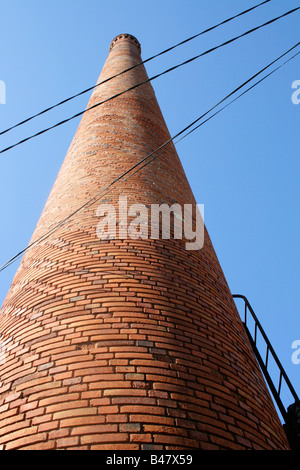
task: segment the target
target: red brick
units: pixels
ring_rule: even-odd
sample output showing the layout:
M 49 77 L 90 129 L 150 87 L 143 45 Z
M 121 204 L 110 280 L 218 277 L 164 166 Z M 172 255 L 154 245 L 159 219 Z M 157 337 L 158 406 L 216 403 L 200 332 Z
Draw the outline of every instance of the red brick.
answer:
M 57 448 L 67 448 L 71 447 L 76 446 L 79 444 L 79 438 L 75 436 L 73 437 L 65 437 L 57 440 Z
M 133 413 L 144 414 L 163 415 L 165 414 L 165 410 L 163 407 L 159 407 L 142 405 L 124 405 L 126 406 L 121 406 L 120 409 L 121 413 L 126 413 L 135 414 Z
M 74 427 L 72 431 L 71 432 L 72 435 L 88 435 L 97 433 L 97 434 L 101 433 L 102 434 L 113 432 L 117 432 L 118 428 L 118 426 L 117 425 L 107 424 L 97 424 L 93 425 L 83 426 L 78 427 Z
M 36 451 L 55 450 L 56 444 L 56 442 L 54 441 L 49 440 L 46 442 L 39 442 L 35 444 L 29 445 L 24 445 L 22 446 L 22 450 L 31 451 Z
M 151 163 L 123 178 L 118 177 L 171 138 L 149 81 L 98 106 L 94 105 L 148 79 L 145 67 L 141 65 L 140 46 L 131 35 L 121 35 L 112 42 L 110 53 L 99 80 L 104 80 L 131 67 L 129 71 L 94 89 L 88 105 L 93 107 L 83 117 L 32 237 L 37 241 L 48 229 L 67 219 L 42 242 L 34 245 L 25 253 L 3 305 L 0 320 L 0 341 L 9 340 L 6 361 L 0 368 L 1 385 L 0 420 L 2 427 L 1 445 L 6 448 L 49 449 L 128 449 L 276 449 L 289 449 L 283 428 L 275 410 L 237 310 L 225 277 L 206 229 L 204 247 L 200 250 L 186 250 L 184 239 L 123 239 L 99 240 L 96 231 L 99 220 L 96 209 L 100 203 L 111 203 L 118 211 L 119 195 L 126 195 L 129 203 L 154 204 L 197 204 L 174 145 L 170 142 Z M 96 201 L 95 196 L 108 185 L 109 190 Z M 69 217 L 76 207 L 82 206 L 83 210 Z
M 63 411 L 53 413 L 53 419 L 62 419 L 71 417 L 88 416 L 97 414 L 97 409 L 95 408 L 89 408 L 85 407 L 87 408 L 80 408 L 70 409 Z
M 57 429 L 59 425 L 59 421 L 53 421 L 49 422 L 43 423 L 38 426 L 38 432 L 48 431 L 52 430 Z
M 59 424 L 60 428 L 64 427 L 68 427 L 71 428 L 76 426 L 80 426 L 98 424 L 103 424 L 105 421 L 105 416 L 100 415 L 102 416 L 97 415 L 99 416 L 92 416 L 74 417 L 63 419 L 60 420 Z
M 171 426 L 175 424 L 175 419 L 171 417 L 169 417 L 141 414 L 133 414 L 135 415 L 130 415 L 130 421 L 132 422 L 145 423 L 156 423 L 164 425 L 171 425 Z
M 144 432 L 145 433 L 134 434 L 130 434 L 130 442 L 151 443 L 149 442 L 152 442 L 152 435 Z
M 37 432 L 37 428 L 38 427 L 34 426 L 29 427 L 30 420 L 23 423 L 25 429 L 20 428 L 20 423 L 15 423 L 12 427 L 11 431 L 10 432 L 6 432 L 3 436 L 0 437 L 0 444 L 9 442 L 10 441 L 14 441 L 23 436 L 34 434 Z
M 30 445 L 35 445 L 36 450 L 39 442 L 43 448 L 44 444 L 44 440 L 45 442 L 47 438 L 47 433 L 41 433 L 39 434 L 33 435 L 12 440 L 6 444 L 5 449 L 8 450 L 20 449 L 28 447 Z
M 65 437 L 69 435 L 69 430 L 67 429 L 56 429 L 58 430 L 53 430 L 49 432 L 49 439 L 57 439 Z
M 119 451 L 126 450 L 124 451 L 133 450 L 139 450 L 139 445 L 137 444 L 119 444 L 121 443 L 115 444 L 113 444 L 109 443 L 111 444 L 107 444 L 93 445 L 91 446 L 91 450 L 114 450 Z
M 123 442 L 128 440 L 128 434 L 124 433 L 110 433 L 106 434 L 94 434 L 86 436 L 82 436 L 80 439 L 82 444 L 91 444 L 106 443 L 113 442 L 111 443 Z

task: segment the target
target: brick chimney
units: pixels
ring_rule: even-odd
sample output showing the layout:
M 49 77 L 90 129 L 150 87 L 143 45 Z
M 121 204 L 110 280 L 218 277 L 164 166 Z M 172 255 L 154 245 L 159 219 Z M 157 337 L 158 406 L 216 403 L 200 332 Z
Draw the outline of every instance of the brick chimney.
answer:
M 0 320 L 0 338 L 4 353 L 0 366 L 0 447 L 5 449 L 158 450 L 289 449 L 286 437 L 243 327 L 230 291 L 206 229 L 203 248 L 187 250 L 185 238 L 174 237 L 174 218 L 170 237 L 135 237 L 124 234 L 126 223 L 118 217 L 115 237 L 101 238 L 99 234 L 103 203 L 119 212 L 120 199 L 129 208 L 136 203 L 148 210 L 155 205 L 197 205 L 175 148 L 171 142 L 161 151 L 161 155 L 140 171 L 120 180 L 96 201 L 75 214 L 25 253 L 2 308 Z M 122 174 L 168 140 L 170 136 L 150 82 L 84 113 L 31 241 L 35 241 L 88 201 Z M 99 82 L 141 62 L 139 41 L 129 34 L 121 34 L 113 40 Z M 146 80 L 147 74 L 143 65 L 139 66 L 95 88 L 90 99 L 89 107 Z M 128 224 L 135 218 L 128 212 Z

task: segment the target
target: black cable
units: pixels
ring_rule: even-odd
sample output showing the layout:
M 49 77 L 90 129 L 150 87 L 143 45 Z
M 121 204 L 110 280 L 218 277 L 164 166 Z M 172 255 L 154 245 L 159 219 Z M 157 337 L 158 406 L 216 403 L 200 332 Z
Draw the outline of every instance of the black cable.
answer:
M 32 120 L 35 118 L 44 114 L 55 108 L 60 106 L 78 97 L 115 78 L 133 69 L 154 59 L 167 53 L 184 44 L 189 42 L 198 37 L 212 31 L 217 28 L 227 23 L 252 11 L 265 4 L 270 2 L 272 0 L 266 0 L 261 3 L 223 21 L 189 38 L 182 41 L 175 45 L 170 47 L 163 51 L 154 55 L 143 61 L 135 65 L 128 68 L 117 74 L 106 79 L 101 82 L 82 91 L 52 106 L 47 108 L 36 114 L 20 122 L 5 130 L 0 132 L 0 136 Z
M 261 79 L 255 83 L 255 84 L 248 88 L 242 93 L 232 100 L 227 104 L 221 108 L 207 119 L 201 123 L 191 130 L 180 139 L 175 143 L 177 143 L 184 139 L 185 138 L 200 127 L 218 114 L 236 101 L 252 89 L 259 85 L 262 82 L 272 75 L 293 59 L 300 54 L 300 50 L 290 58 L 283 63 Z M 219 104 L 224 101 L 223 99 Z M 298 45 L 300 44 L 299 42 Z M 256 76 L 258 75 L 257 73 Z M 239 89 L 241 88 L 240 86 Z
M 151 157 L 175 139 L 183 134 L 211 112 L 213 110 L 247 84 L 283 57 L 300 45 L 300 41 L 298 43 L 258 72 L 229 94 L 206 112 L 199 117 L 186 127 L 168 140 L 158 148 L 149 154 L 118 177 L 93 197 L 56 225 L 42 236 L 30 244 L 16 255 L 0 267 L 0 273 L 16 261 L 16 260 L 33 246 L 49 237 L 54 230 L 56 230 L 68 220 L 83 209 L 91 205 L 105 195 L 110 191 L 112 186 L 116 184 L 120 180 L 126 181 L 131 176 L 146 166 L 159 157 L 161 153 L 148 160 Z M 237 100 L 259 84 L 261 83 L 293 59 L 300 54 L 300 51 L 287 60 L 246 90 L 222 108 L 191 130 L 180 139 L 176 143 L 183 139 L 196 130 Z M 140 167 L 143 162 L 145 164 Z M 132 174 L 132 170 L 136 170 Z M 125 175 L 127 178 L 123 179 Z
M 268 74 L 264 76 L 261 80 L 257 81 L 255 84 L 248 88 L 234 99 L 224 106 L 210 117 L 194 128 L 175 143 L 177 143 L 182 140 L 197 129 L 210 120 L 210 119 L 218 114 L 232 104 L 241 97 L 255 87 L 272 75 L 281 68 L 300 54 L 300 51 L 299 51 Z M 290 49 L 286 53 L 282 54 L 279 58 L 275 60 L 267 66 L 238 88 L 224 99 L 222 100 L 209 111 L 210 112 L 227 99 L 257 76 L 286 55 L 294 49 L 300 45 L 300 41 Z
M 101 105 L 134 89 L 166 74 L 170 72 L 196 60 L 197 59 L 217 50 L 227 45 L 260 29 L 273 23 L 278 20 L 283 18 L 299 10 L 300 10 L 300 7 L 298 7 L 285 13 L 256 27 L 249 30 L 244 33 L 229 40 L 202 53 L 177 65 L 170 68 L 161 73 L 156 75 L 117 94 L 101 102 L 95 104 L 76 114 L 71 117 L 57 123 L 14 144 L 6 148 L 1 150 L 0 153 L 4 153 L 30 140 L 47 132 L 60 126 L 72 120 Z
M 267 69 L 290 52 L 300 45 L 300 41 L 298 43 L 272 62 L 265 67 L 229 94 L 215 105 L 208 111 L 198 118 L 191 124 L 177 134 L 164 144 L 163 146 L 156 150 L 139 162 L 139 164 L 150 157 L 160 149 L 178 137 L 184 132 L 197 122 L 207 115 L 226 100 Z M 293 59 L 300 54 L 300 51 L 291 57 L 262 78 L 224 106 L 205 120 L 192 129 L 174 143 L 177 144 L 189 135 L 198 129 L 236 101 L 276 72 Z M 125 181 L 131 176 L 158 158 L 162 154 L 158 154 L 149 161 L 144 163 L 144 165 L 139 168 L 133 173 L 128 176 L 124 181 Z

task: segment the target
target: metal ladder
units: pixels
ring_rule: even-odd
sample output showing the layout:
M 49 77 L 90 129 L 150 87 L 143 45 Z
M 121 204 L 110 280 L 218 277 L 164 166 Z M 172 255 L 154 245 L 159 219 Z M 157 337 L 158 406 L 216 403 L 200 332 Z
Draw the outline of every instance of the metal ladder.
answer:
M 285 423 L 283 426 L 292 450 L 300 450 L 300 403 L 299 398 L 286 373 L 273 348 L 268 338 L 252 308 L 248 300 L 245 296 L 238 294 L 234 294 L 233 299 L 243 299 L 245 307 L 244 312 L 244 319 L 243 324 L 254 352 L 267 383 Z M 284 380 L 295 402 L 286 409 L 281 398 L 282 384 L 283 379 Z M 275 363 L 279 370 L 279 378 L 277 386 L 276 386 L 268 370 L 270 354 L 272 356 Z M 258 329 L 266 345 L 266 351 L 265 358 L 262 357 L 257 342 L 258 335 L 257 337 Z M 254 322 L 254 334 L 252 335 L 248 326 L 248 314 L 250 314 Z

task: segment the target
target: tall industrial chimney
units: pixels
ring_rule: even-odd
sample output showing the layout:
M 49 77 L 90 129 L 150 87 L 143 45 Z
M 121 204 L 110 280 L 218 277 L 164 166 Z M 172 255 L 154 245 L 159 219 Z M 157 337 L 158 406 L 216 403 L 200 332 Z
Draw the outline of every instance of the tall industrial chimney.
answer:
M 176 236 L 176 229 L 188 216 L 170 216 L 170 237 L 162 229 L 155 238 L 142 221 L 142 236 L 126 229 L 146 209 L 150 219 L 150 208 L 192 207 L 195 228 L 196 203 L 173 143 L 166 145 L 152 162 L 138 171 L 127 171 L 171 138 L 150 82 L 121 93 L 148 79 L 143 64 L 94 88 L 88 108 L 115 95 L 119 96 L 91 109 L 84 114 L 32 238 L 33 242 L 48 234 L 25 253 L 3 305 L 0 320 L 0 340 L 4 348 L 4 358 L 0 365 L 0 449 L 160 450 L 183 449 L 222 450 L 289 449 L 286 437 L 246 334 L 208 233 L 204 228 L 204 245 L 194 249 L 187 249 L 187 237 Z M 140 43 L 130 34 L 121 34 L 112 41 L 109 54 L 98 83 L 142 62 Z M 113 229 L 106 238 L 101 231 L 101 220 Z M 120 179 L 103 193 L 101 199 L 95 197 L 125 172 L 127 176 Z M 112 210 L 108 219 L 109 208 L 114 208 L 117 217 L 114 231 Z

